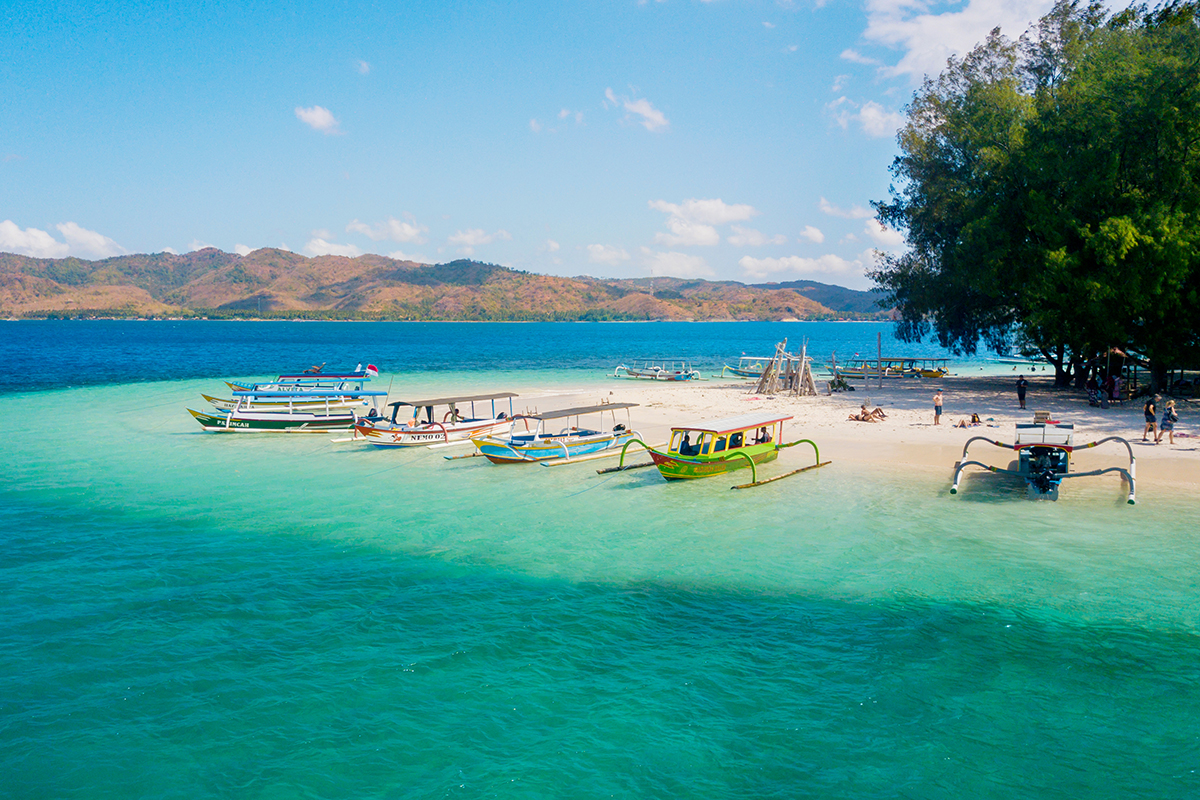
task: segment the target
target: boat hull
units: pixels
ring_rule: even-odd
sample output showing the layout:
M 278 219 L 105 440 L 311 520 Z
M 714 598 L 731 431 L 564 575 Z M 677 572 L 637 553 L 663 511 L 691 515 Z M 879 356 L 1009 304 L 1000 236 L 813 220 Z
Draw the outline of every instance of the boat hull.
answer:
M 467 440 L 499 432 L 508 428 L 511 424 L 509 419 L 472 420 L 444 425 L 425 425 L 413 428 L 388 422 L 373 424 L 361 421 L 354 426 L 356 437 L 361 437 L 366 443 L 379 447 L 413 447 Z
M 494 437 L 472 438 L 480 454 L 493 463 L 500 464 L 523 463 L 562 458 L 568 459 L 620 448 L 627 442 L 638 436 L 634 430 L 622 433 L 598 433 L 581 436 L 527 437 L 500 438 Z
M 331 398 L 328 402 L 320 400 L 303 400 L 289 401 L 285 399 L 281 400 L 264 400 L 256 401 L 253 405 L 258 406 L 266 410 L 286 409 L 290 408 L 300 411 L 320 411 L 326 409 L 341 409 L 360 408 L 366 405 L 363 400 L 350 397 Z M 216 408 L 226 411 L 232 410 L 237 406 L 237 401 L 218 398 L 202 394 L 203 398 Z
M 727 454 L 716 456 L 682 457 L 650 450 L 650 456 L 662 476 L 668 481 L 696 479 L 716 476 L 750 466 L 747 458 L 731 457 Z M 772 444 L 750 446 L 733 452 L 743 453 L 757 464 L 767 463 L 778 458 L 778 448 Z
M 195 411 L 189 407 L 189 411 L 205 431 L 228 433 L 262 433 L 273 432 L 316 433 L 328 431 L 347 430 L 354 426 L 355 417 L 353 413 L 321 415 L 309 413 L 264 412 L 210 413 Z

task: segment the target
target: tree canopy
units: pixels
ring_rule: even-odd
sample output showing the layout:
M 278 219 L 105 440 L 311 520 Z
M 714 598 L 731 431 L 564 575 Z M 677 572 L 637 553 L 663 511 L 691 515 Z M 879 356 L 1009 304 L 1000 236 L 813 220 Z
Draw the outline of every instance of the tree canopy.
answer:
M 1059 0 L 1051 12 L 1015 42 L 997 30 L 965 57 L 952 59 L 939 77 L 926 79 L 906 109 L 907 123 L 899 133 L 890 200 L 874 204 L 882 224 L 904 231 L 909 249 L 901 255 L 883 256 L 872 276 L 901 313 L 897 336 L 915 342 L 931 333 L 956 352 L 974 353 L 981 340 L 994 350 L 1038 351 L 1055 365 L 1059 383 L 1084 379 L 1086 363 L 1111 347 L 1132 348 L 1150 359 L 1155 376 L 1200 354 L 1200 34 L 1198 0 L 1171 3 L 1153 10 L 1138 6 L 1110 17 L 1100 5 Z

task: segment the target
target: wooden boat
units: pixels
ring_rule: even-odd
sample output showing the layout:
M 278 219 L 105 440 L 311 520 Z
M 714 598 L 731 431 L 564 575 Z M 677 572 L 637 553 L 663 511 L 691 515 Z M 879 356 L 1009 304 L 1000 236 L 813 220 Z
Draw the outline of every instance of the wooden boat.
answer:
M 957 494 L 963 471 L 969 466 L 979 466 L 994 473 L 1018 476 L 1026 482 L 1027 494 L 1031 499 L 1057 500 L 1061 483 L 1064 479 L 1101 475 L 1112 472 L 1120 473 L 1129 485 L 1128 504 L 1136 504 L 1135 483 L 1136 461 L 1128 441 L 1120 437 L 1109 437 L 1090 443 L 1079 445 L 1074 444 L 1074 427 L 1070 423 L 1036 422 L 1016 425 L 1014 444 L 1009 445 L 983 436 L 972 437 L 965 443 L 962 457 L 956 466 L 950 494 Z M 1111 441 L 1119 442 L 1128 449 L 1129 467 L 1110 467 L 1083 472 L 1072 472 L 1070 460 L 1073 451 L 1095 447 Z M 1015 450 L 1018 455 L 1016 469 L 996 467 L 982 462 L 968 459 L 968 449 L 975 441 L 983 441 L 998 447 Z
M 826 370 L 836 377 L 847 379 L 866 379 L 879 378 L 881 369 L 883 378 L 940 378 L 949 374 L 948 359 L 940 358 L 906 358 L 855 359 L 843 364 L 836 364 L 827 365 Z
M 729 375 L 746 378 L 760 378 L 765 368 L 774 361 L 774 357 L 759 357 L 741 356 L 736 366 L 724 364 L 722 371 L 717 377 L 725 377 Z M 800 357 L 788 354 L 783 360 L 796 363 L 800 362 Z
M 344 396 L 337 391 L 313 390 L 309 391 L 263 391 L 233 392 L 237 404 L 233 409 L 204 412 L 187 409 L 206 431 L 221 432 L 319 432 L 334 430 L 349 430 L 353 425 L 357 416 L 354 410 L 334 406 Z M 365 406 L 371 397 L 386 396 L 386 392 L 362 392 L 359 402 Z M 309 403 L 320 400 L 325 405 L 318 409 L 297 407 L 297 403 Z M 280 405 L 279 400 L 285 400 L 287 405 Z
M 469 440 L 473 438 L 497 432 L 509 427 L 513 415 L 511 398 L 519 395 L 509 392 L 415 400 L 401 400 L 390 404 L 392 411 L 390 418 L 371 418 L 359 419 L 354 426 L 355 438 L 380 447 L 410 447 Z M 475 402 L 490 402 L 490 413 L 476 413 Z M 400 408 L 413 408 L 413 415 L 406 419 L 399 419 Z M 508 412 L 497 410 L 496 401 L 508 399 Z M 435 414 L 435 408 L 446 407 L 445 413 Z M 460 410 L 460 406 L 469 404 L 469 411 Z M 423 409 L 426 420 L 419 419 Z
M 637 403 L 612 403 L 593 406 L 580 407 L 529 415 L 517 415 L 512 418 L 509 431 L 506 435 L 478 437 L 471 439 L 480 454 L 497 464 L 522 463 L 564 458 L 569 459 L 618 449 L 630 440 L 640 438 L 640 434 L 629 429 L 628 424 L 616 424 L 616 411 L 636 407 Z M 597 428 L 580 427 L 580 417 L 598 415 L 600 421 Z M 533 430 L 518 430 L 518 424 L 534 423 Z M 611 415 L 613 425 L 609 428 L 605 422 L 605 414 Z M 550 427 L 558 428 L 556 432 L 551 432 Z M 576 424 L 570 425 L 572 417 Z
M 281 408 L 289 407 L 299 410 L 308 410 L 321 411 L 327 408 L 342 409 L 358 408 L 364 405 L 361 393 L 356 393 L 330 399 L 316 399 L 305 401 L 289 400 L 285 398 L 274 400 L 262 400 L 256 404 L 265 409 L 272 407 Z M 227 411 L 234 409 L 238 403 L 237 399 L 226 399 L 214 397 L 202 393 L 202 397 L 217 409 Z M 242 391 L 259 391 L 258 385 Z
M 641 367 L 630 367 L 623 363 L 617 366 L 612 377 L 649 380 L 680 381 L 700 379 L 700 373 L 691 367 L 690 363 L 684 360 L 644 360 Z
M 302 374 L 280 375 L 272 381 L 249 384 L 226 381 L 226 385 L 233 391 L 306 391 L 329 390 L 363 391 L 366 383 L 371 380 L 371 375 L 359 372 L 344 374 Z
M 671 438 L 665 451 L 650 447 L 640 440 L 631 442 L 624 447 L 619 465 L 606 471 L 617 471 L 642 466 L 656 466 L 665 480 L 672 481 L 711 477 L 748 467 L 752 470 L 752 482 L 733 488 L 747 488 L 770 482 L 831 463 L 821 462 L 816 444 L 807 439 L 782 444 L 783 424 L 794 417 L 770 412 L 758 412 L 710 421 L 698 422 L 672 428 Z M 817 460 L 814 464 L 762 481 L 757 480 L 757 465 L 775 460 L 780 450 L 803 443 L 811 444 Z M 625 452 L 631 444 L 639 444 L 649 453 L 652 462 L 627 467 L 624 463 Z

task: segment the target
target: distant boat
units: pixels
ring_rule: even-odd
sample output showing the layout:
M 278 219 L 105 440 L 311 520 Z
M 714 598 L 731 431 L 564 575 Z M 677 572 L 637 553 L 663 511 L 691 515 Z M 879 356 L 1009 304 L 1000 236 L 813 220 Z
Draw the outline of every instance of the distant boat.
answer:
M 685 360 L 656 360 L 648 359 L 643 361 L 642 366 L 638 367 L 630 367 L 623 363 L 615 368 L 613 377 L 649 380 L 674 381 L 682 381 L 700 379 L 700 373 L 691 367 L 690 363 Z
M 922 358 L 900 357 L 898 358 L 866 359 L 859 358 L 848 361 L 844 364 L 831 364 L 826 366 L 826 370 L 837 377 L 854 379 L 887 378 L 940 378 L 949 374 L 948 358 Z
M 629 429 L 627 424 L 616 423 L 616 411 L 636 407 L 637 403 L 610 403 L 513 417 L 507 435 L 479 437 L 471 439 L 479 453 L 495 464 L 520 463 L 573 458 L 597 454 L 605 451 L 618 449 L 627 442 L 641 435 Z M 594 416 L 598 419 L 594 428 L 580 426 L 580 418 Z M 533 430 L 519 430 L 517 425 L 533 423 Z M 606 414 L 611 416 L 612 427 L 608 427 L 604 420 Z M 573 417 L 576 424 L 570 424 Z
M 737 366 L 724 365 L 721 373 L 715 377 L 724 377 L 728 374 L 745 378 L 760 378 L 764 370 L 774 360 L 774 356 L 760 357 L 740 356 Z M 793 362 L 798 365 L 802 357 L 789 355 L 785 356 L 786 361 Z M 779 370 L 784 373 L 792 371 L 781 365 Z
M 355 438 L 379 447 L 400 447 L 423 446 L 463 441 L 503 430 L 511 425 L 512 411 L 511 398 L 519 395 L 509 392 L 415 400 L 401 400 L 390 404 L 392 411 L 390 418 L 359 419 L 354 426 Z M 413 408 L 413 416 L 405 421 L 399 418 L 400 408 Z M 497 410 L 496 401 L 508 399 L 508 412 Z M 476 413 L 476 402 L 490 404 L 490 411 Z M 435 414 L 435 408 L 446 407 L 445 413 Z M 422 409 L 425 413 L 425 421 L 419 420 Z M 459 408 L 465 405 L 470 406 L 468 411 Z

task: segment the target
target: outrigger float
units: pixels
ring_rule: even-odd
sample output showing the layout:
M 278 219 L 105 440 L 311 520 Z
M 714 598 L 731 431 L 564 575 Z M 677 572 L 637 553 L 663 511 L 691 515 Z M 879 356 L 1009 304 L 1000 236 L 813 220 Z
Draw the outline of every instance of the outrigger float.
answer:
M 502 464 L 535 462 L 554 463 L 568 463 L 583 458 L 607 455 L 632 439 L 640 439 L 640 433 L 629 429 L 628 424 L 616 424 L 616 411 L 636 407 L 637 403 L 610 403 L 593 406 L 579 407 L 536 414 L 514 415 L 510 421 L 510 429 L 507 435 L 478 437 L 471 439 L 478 451 L 468 456 L 446 456 L 447 460 L 482 455 L 493 463 Z M 598 414 L 601 421 L 599 428 L 581 427 L 579 417 Z M 603 421 L 605 413 L 611 413 L 614 425 L 606 429 Z M 566 421 L 567 425 L 552 433 L 548 427 L 559 421 Z M 517 430 L 518 423 L 524 423 L 526 430 Z M 529 422 L 535 422 L 534 430 L 528 430 Z M 570 424 L 571 418 L 575 418 L 575 425 Z
M 600 474 L 652 466 L 656 466 L 665 480 L 672 481 L 712 477 L 747 467 L 751 468 L 751 482 L 730 487 L 734 489 L 752 488 L 830 464 L 821 461 L 818 447 L 812 440 L 802 439 L 782 444 L 783 423 L 794 418 L 770 413 L 751 413 L 712 421 L 705 421 L 672 428 L 671 438 L 665 451 L 650 446 L 635 438 L 623 445 L 619 466 L 598 470 Z M 815 463 L 774 477 L 757 480 L 757 465 L 775 460 L 781 450 L 806 443 L 814 448 Z M 625 454 L 632 444 L 638 444 L 648 452 L 652 460 L 644 463 L 625 465 Z
M 649 380 L 672 381 L 683 381 L 700 379 L 700 372 L 692 368 L 690 363 L 685 360 L 644 360 L 642 367 L 630 367 L 623 363 L 616 367 L 612 377 Z
M 435 446 L 469 442 L 473 438 L 497 432 L 509 426 L 513 416 L 512 398 L 519 396 L 511 392 L 496 393 L 417 400 L 402 400 L 388 404 L 393 409 L 390 418 L 361 418 L 354 425 L 355 434 L 353 438 L 380 447 Z M 412 407 L 414 416 L 407 420 L 398 419 L 401 407 Z M 483 411 L 476 413 L 475 402 L 490 403 L 490 413 Z M 496 400 L 508 400 L 508 411 L 497 410 Z M 446 407 L 446 411 L 439 415 L 435 414 L 435 408 Z M 425 421 L 420 420 L 422 409 L 425 414 Z M 469 405 L 469 411 L 458 407 Z
M 1130 442 L 1120 437 L 1107 437 L 1097 441 L 1079 445 L 1074 445 L 1074 425 L 1066 423 L 1039 422 L 1016 425 L 1015 442 L 1011 445 L 982 436 L 972 437 L 965 443 L 961 460 L 957 463 L 950 492 L 957 495 L 963 471 L 969 466 L 977 466 L 998 474 L 1015 475 L 1025 480 L 1030 499 L 1058 500 L 1059 485 L 1067 478 L 1097 476 L 1114 472 L 1123 476 L 1129 487 L 1127 502 L 1131 505 L 1136 503 L 1135 488 L 1136 461 Z M 1129 456 L 1129 467 L 1110 467 L 1082 472 L 1071 472 L 1070 458 L 1074 451 L 1091 448 L 1114 441 L 1125 445 Z M 974 460 L 968 460 L 968 448 L 976 441 L 983 441 L 995 446 L 1016 451 L 1018 455 L 1017 469 L 1005 469 Z

